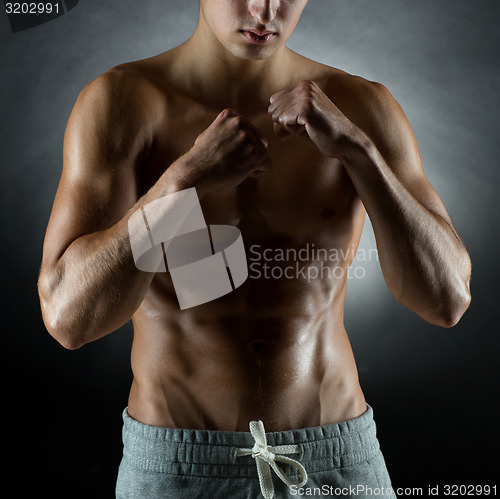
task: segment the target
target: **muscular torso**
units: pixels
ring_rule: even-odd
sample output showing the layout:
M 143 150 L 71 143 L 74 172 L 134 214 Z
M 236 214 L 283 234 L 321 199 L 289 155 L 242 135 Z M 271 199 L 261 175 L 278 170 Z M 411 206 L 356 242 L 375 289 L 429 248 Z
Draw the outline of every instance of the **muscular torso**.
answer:
M 249 265 L 249 279 L 235 291 L 209 303 L 180 311 L 169 273 L 156 274 L 142 304 L 133 316 L 134 338 L 132 353 L 133 383 L 129 400 L 129 412 L 132 417 L 147 424 L 171 427 L 247 431 L 249 420 L 262 419 L 267 431 L 322 425 L 356 417 L 366 410 L 353 356 L 343 322 L 347 272 L 361 235 L 365 214 L 362 204 L 347 174 L 337 160 L 326 158 L 296 137 L 283 142 L 275 137 L 265 103 L 247 116 L 268 139 L 273 168 L 260 177 L 248 178 L 236 188 L 204 196 L 200 203 L 207 223 L 235 225 L 241 230 Z M 163 98 L 161 83 L 156 85 L 156 118 L 154 122 L 154 140 L 146 160 L 137 175 L 139 196 L 147 191 L 171 163 L 189 149 L 198 135 L 209 126 L 219 111 L 166 85 Z

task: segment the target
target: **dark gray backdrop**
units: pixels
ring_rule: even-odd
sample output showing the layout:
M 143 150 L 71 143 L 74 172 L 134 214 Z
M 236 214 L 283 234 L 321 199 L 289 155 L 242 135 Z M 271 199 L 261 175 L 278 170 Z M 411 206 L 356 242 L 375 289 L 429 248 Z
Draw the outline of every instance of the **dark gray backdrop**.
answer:
M 458 326 L 449 330 L 431 326 L 397 303 L 386 289 L 376 260 L 355 263 L 366 271 L 365 278 L 350 280 L 346 322 L 367 399 L 375 409 L 381 443 L 396 487 L 426 487 L 438 484 L 495 484 L 499 461 L 494 453 L 499 442 L 498 421 L 499 378 L 495 366 L 499 351 L 498 286 L 499 217 L 495 197 L 500 184 L 499 163 L 500 30 L 500 2 L 491 0 L 311 0 L 288 46 L 304 55 L 386 85 L 404 108 L 419 141 L 426 173 L 441 196 L 473 260 L 472 305 Z M 62 140 L 66 122 L 77 95 L 86 83 L 116 64 L 153 55 L 173 47 L 190 36 L 197 21 L 198 0 L 123 0 L 81 1 L 71 12 L 49 23 L 13 34 L 5 14 L 0 12 L 0 132 L 2 260 L 2 324 L 4 378 L 3 414 L 10 443 L 6 452 L 13 470 L 4 483 L 18 473 L 23 475 L 17 497 L 29 497 L 28 491 L 48 492 L 53 497 L 113 498 L 113 487 L 120 456 L 121 411 L 125 405 L 131 377 L 128 358 L 132 334 L 130 326 L 75 352 L 64 351 L 46 332 L 40 317 L 36 285 L 43 237 L 61 169 Z M 374 249 L 373 235 L 368 221 L 360 248 Z

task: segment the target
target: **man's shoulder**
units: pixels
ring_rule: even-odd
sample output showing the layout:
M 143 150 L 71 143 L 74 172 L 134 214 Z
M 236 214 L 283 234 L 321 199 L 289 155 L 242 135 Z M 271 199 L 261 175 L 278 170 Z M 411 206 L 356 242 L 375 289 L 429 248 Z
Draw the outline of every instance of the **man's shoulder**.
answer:
M 88 83 L 79 94 L 69 119 L 67 130 L 95 130 L 102 139 L 119 147 L 123 146 L 125 136 L 129 141 L 131 135 L 146 143 L 150 143 L 156 128 L 156 124 L 162 121 L 166 106 L 166 92 L 162 90 L 159 82 L 155 80 L 155 76 L 144 64 L 133 62 L 119 65 L 111 68 Z
M 111 106 L 115 104 L 124 103 L 133 107 L 135 102 L 143 99 L 147 96 L 152 94 L 156 85 L 152 74 L 148 73 L 146 68 L 135 62 L 121 64 L 111 68 L 88 83 L 83 89 L 80 95 L 81 98 L 87 101 L 96 101 L 105 106 Z
M 403 130 L 408 130 L 408 123 L 405 115 L 399 104 L 385 85 L 379 82 L 370 80 L 364 77 L 351 74 L 345 71 L 306 59 L 304 66 L 310 75 L 305 78 L 316 82 L 322 90 L 339 109 L 343 113 L 355 124 L 381 145 L 386 141 L 397 141 Z
M 91 81 L 83 88 L 78 97 L 69 118 L 66 130 L 67 145 L 71 146 L 81 142 L 84 137 L 94 137 L 98 146 L 115 158 L 122 154 L 129 154 L 132 148 L 143 149 L 151 142 L 155 122 L 160 120 L 163 107 L 161 103 L 162 95 L 152 77 L 146 70 L 136 63 L 127 63 L 111 68 Z
M 333 102 L 340 107 L 350 107 L 353 111 L 356 106 L 367 111 L 372 108 L 379 108 L 392 104 L 394 99 L 385 85 L 379 82 L 370 80 L 362 76 L 352 74 L 342 69 L 330 66 L 308 58 L 298 54 L 294 54 L 297 62 L 297 66 L 300 67 L 298 80 L 312 80 L 320 86 L 320 87 Z
M 389 122 L 396 122 L 403 118 L 402 110 L 392 94 L 384 84 L 358 75 L 354 75 L 342 70 L 321 64 L 316 62 L 317 66 L 316 72 L 317 78 L 307 78 L 315 81 L 338 108 L 352 120 L 364 128 L 370 129 L 384 127 Z

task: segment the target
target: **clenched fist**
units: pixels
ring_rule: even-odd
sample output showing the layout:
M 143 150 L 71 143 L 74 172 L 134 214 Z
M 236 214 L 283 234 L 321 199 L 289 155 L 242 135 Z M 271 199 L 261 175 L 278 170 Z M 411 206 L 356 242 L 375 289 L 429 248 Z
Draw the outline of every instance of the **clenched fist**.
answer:
M 270 168 L 271 162 L 267 150 L 268 142 L 255 126 L 243 116 L 230 109 L 224 109 L 216 118 L 209 127 L 198 136 L 191 150 L 187 153 L 189 168 L 188 175 L 200 191 L 209 192 L 235 187 L 248 177 L 260 175 Z
M 358 130 L 321 90 L 315 82 L 306 80 L 298 83 L 271 96 L 268 111 L 273 121 L 273 127 L 276 134 L 279 138 L 285 140 L 293 135 L 298 135 L 326 156 L 331 157 L 342 157 L 346 143 Z

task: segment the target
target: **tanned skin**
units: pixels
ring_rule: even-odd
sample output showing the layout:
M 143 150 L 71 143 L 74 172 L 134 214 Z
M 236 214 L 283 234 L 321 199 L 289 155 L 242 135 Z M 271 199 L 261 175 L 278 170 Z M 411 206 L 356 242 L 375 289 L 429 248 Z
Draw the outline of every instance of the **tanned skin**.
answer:
M 134 378 L 129 399 L 128 414 L 143 423 L 169 427 L 246 431 L 250 420 L 262 419 L 268 432 L 333 423 L 357 417 L 367 409 L 343 320 L 347 269 L 352 260 L 328 262 L 335 277 L 314 280 L 250 278 L 234 292 L 208 303 L 180 311 L 169 273 L 147 273 L 135 269 L 127 228 L 130 215 L 156 198 L 195 186 L 207 223 L 238 226 L 247 248 L 256 245 L 263 249 L 298 249 L 311 246 L 348 252 L 358 245 L 367 212 L 373 225 L 382 271 L 389 289 L 400 302 L 431 323 L 446 327 L 455 325 L 470 304 L 470 260 L 444 206 L 424 174 L 417 143 L 403 111 L 384 86 L 304 58 L 284 46 L 308 1 L 304 0 L 201 0 L 199 23 L 192 37 L 179 47 L 152 58 L 118 66 L 90 83 L 80 94 L 68 123 L 64 144 L 63 170 L 46 234 L 39 286 L 42 311 L 48 331 L 65 347 L 73 350 L 112 332 L 133 318 L 134 336 L 131 359 Z

